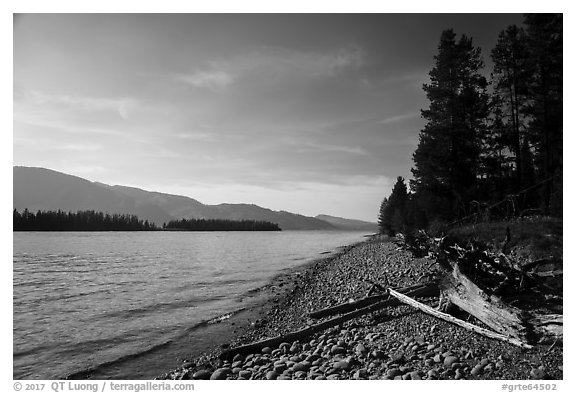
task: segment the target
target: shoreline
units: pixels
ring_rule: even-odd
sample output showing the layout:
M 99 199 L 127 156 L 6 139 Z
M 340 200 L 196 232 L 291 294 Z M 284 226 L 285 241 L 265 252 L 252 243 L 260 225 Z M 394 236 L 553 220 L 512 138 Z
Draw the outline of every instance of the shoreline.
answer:
M 348 245 L 338 246 L 330 251 L 325 251 L 316 256 L 312 256 L 300 265 L 286 268 L 274 274 L 269 280 L 259 287 L 249 290 L 238 303 L 238 308 L 229 312 L 225 312 L 209 320 L 202 321 L 192 326 L 177 337 L 138 354 L 130 354 L 111 361 L 87 369 L 75 371 L 61 378 L 72 380 L 97 379 L 109 379 L 111 374 L 119 378 L 123 369 L 127 367 L 127 372 L 121 378 L 132 379 L 152 379 L 158 376 L 159 372 L 168 373 L 173 369 L 187 363 L 188 359 L 200 357 L 209 353 L 213 354 L 223 349 L 220 343 L 227 343 L 242 340 L 249 340 L 250 334 L 265 316 L 268 311 L 278 303 L 273 300 L 281 298 L 293 290 L 293 286 L 297 281 L 298 276 L 318 262 L 331 260 L 344 254 L 353 247 L 366 241 L 362 240 Z M 207 328 L 210 332 L 206 336 Z M 184 350 L 179 348 L 189 348 Z
M 234 313 L 228 318 L 212 324 L 205 324 L 213 328 L 218 327 L 220 342 L 198 346 L 194 344 L 195 349 L 184 359 L 180 360 L 181 368 L 191 364 L 196 359 L 204 359 L 218 356 L 222 351 L 234 346 L 248 343 L 260 339 L 260 330 L 267 322 L 266 316 L 274 309 L 282 308 L 289 297 L 294 291 L 295 287 L 299 287 L 298 283 L 300 276 L 313 269 L 318 264 L 327 264 L 349 252 L 353 248 L 370 241 L 374 235 L 366 235 L 367 239 L 347 245 L 337 247 L 332 251 L 322 252 L 329 255 L 314 258 L 300 265 L 285 269 L 272 277 L 268 283 L 249 292 L 250 296 L 257 298 L 251 306 Z M 171 370 L 159 376 L 156 373 L 156 379 L 172 379 L 167 377 L 175 370 Z
M 224 350 L 301 329 L 312 322 L 305 315 L 312 311 L 363 297 L 370 287 L 363 278 L 380 281 L 385 277 L 396 285 L 410 285 L 425 281 L 435 272 L 430 269 L 430 260 L 424 258 L 416 259 L 406 252 L 397 250 L 394 244 L 378 236 L 369 236 L 366 240 L 342 247 L 325 258 L 316 259 L 278 274 L 270 282 L 257 291 L 262 298 L 253 306 L 219 323 L 223 331 L 220 342 L 212 344 L 210 349 L 199 354 L 195 351 L 177 368 L 156 377 L 156 379 L 498 379 L 518 380 L 531 379 L 563 379 L 563 346 L 559 344 L 553 347 L 537 346 L 529 351 L 488 339 L 422 313 L 403 305 L 362 316 L 306 338 L 287 347 L 265 349 L 262 353 L 235 357 L 232 362 L 222 360 L 217 356 Z

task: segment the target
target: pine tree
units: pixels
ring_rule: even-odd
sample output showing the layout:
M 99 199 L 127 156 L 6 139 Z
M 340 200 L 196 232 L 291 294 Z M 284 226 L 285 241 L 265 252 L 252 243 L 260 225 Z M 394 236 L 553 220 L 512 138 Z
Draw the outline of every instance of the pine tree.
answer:
M 501 113 L 502 127 L 492 130 L 494 134 L 504 134 L 498 140 L 503 144 L 501 148 L 508 148 L 513 155 L 515 167 L 516 191 L 528 184 L 522 177 L 523 171 L 521 148 L 525 138 L 523 130 L 525 129 L 527 121 L 525 117 L 526 108 L 528 104 L 528 83 L 532 70 L 529 51 L 525 31 L 513 24 L 499 34 L 498 42 L 491 52 L 491 56 L 494 63 L 494 68 L 492 74 L 492 81 L 494 88 L 493 94 L 497 97 L 498 109 Z
M 529 89 L 530 103 L 526 111 L 531 118 L 529 125 L 529 135 L 531 143 L 535 148 L 535 163 L 539 180 L 551 178 L 555 173 L 562 173 L 563 113 L 563 40 L 562 29 L 563 25 L 562 14 L 527 14 L 524 20 L 526 26 L 527 44 L 530 49 L 530 57 L 533 63 L 534 71 L 529 82 Z M 545 211 L 548 211 L 552 189 L 552 181 L 545 184 L 542 199 L 542 205 Z
M 398 232 L 405 232 L 408 226 L 407 213 L 409 198 L 404 177 L 398 176 L 390 196 L 382 202 L 380 210 L 379 221 L 380 232 L 392 235 Z
M 379 233 L 386 234 L 390 232 L 390 228 L 389 224 L 390 220 L 387 214 L 388 199 L 386 198 L 385 197 L 381 203 L 378 218 Z
M 479 72 L 483 65 L 479 48 L 474 47 L 471 39 L 463 35 L 456 43 L 456 34 L 450 28 L 442 33 L 438 53 L 435 57 L 435 66 L 430 72 L 430 83 L 423 86 L 430 104 L 429 108 L 422 111 L 422 116 L 427 122 L 419 137 L 419 144 L 414 154 L 413 180 L 410 187 L 415 191 L 419 204 L 429 215 L 444 219 L 456 216 L 474 196 L 476 190 L 482 134 L 484 133 L 488 107 L 487 81 Z

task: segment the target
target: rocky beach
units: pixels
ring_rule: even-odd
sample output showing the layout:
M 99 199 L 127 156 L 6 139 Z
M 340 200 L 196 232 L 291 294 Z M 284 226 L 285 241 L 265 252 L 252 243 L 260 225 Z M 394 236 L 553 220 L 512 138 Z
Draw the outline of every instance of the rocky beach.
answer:
M 435 318 L 405 305 L 390 307 L 361 316 L 298 341 L 284 342 L 274 347 L 266 347 L 257 353 L 235 356 L 231 359 L 222 359 L 219 355 L 226 349 L 299 330 L 317 322 L 310 319 L 308 313 L 327 307 L 359 299 L 365 296 L 372 285 L 368 281 L 383 282 L 387 279 L 391 286 L 401 287 L 427 282 L 439 273 L 433 260 L 426 258 L 414 258 L 409 252 L 401 250 L 387 238 L 374 237 L 362 243 L 343 248 L 339 253 L 278 277 L 263 289 L 268 299 L 262 306 L 250 311 L 250 316 L 228 321 L 231 331 L 230 342 L 215 343 L 213 350 L 183 362 L 182 367 L 158 377 L 158 379 L 206 379 L 255 380 L 261 379 L 338 380 L 375 380 L 379 379 L 426 380 L 479 379 L 494 380 L 563 379 L 563 347 L 561 343 L 538 345 L 528 350 L 484 337 L 447 322 Z M 435 306 L 434 299 L 420 299 L 425 303 Z

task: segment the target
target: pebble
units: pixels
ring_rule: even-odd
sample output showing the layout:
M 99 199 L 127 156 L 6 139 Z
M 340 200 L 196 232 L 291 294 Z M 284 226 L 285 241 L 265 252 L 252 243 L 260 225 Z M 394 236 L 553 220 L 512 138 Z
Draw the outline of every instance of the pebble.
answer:
M 541 366 L 537 368 L 532 368 L 530 372 L 530 375 L 532 379 L 536 379 L 540 380 L 545 379 L 546 375 L 546 371 L 544 367 L 542 366 Z
M 404 364 L 406 361 L 406 359 L 403 354 L 396 354 L 392 356 L 392 363 L 400 364 Z
M 432 369 L 433 370 L 429 370 L 427 374 L 429 380 L 430 379 L 436 379 L 438 378 L 438 374 L 436 370 Z
M 209 371 L 202 369 L 197 371 L 193 374 L 192 378 L 198 380 L 206 380 L 210 379 L 211 375 L 212 375 Z
M 308 362 L 305 361 L 297 363 L 291 368 L 295 371 L 308 371 L 310 367 L 311 364 Z
M 350 367 L 350 362 L 346 360 L 343 360 L 336 362 L 332 365 L 335 369 L 348 370 Z
M 336 345 L 335 345 L 331 347 L 330 352 L 332 355 L 345 354 L 346 352 L 346 351 L 343 347 Z
M 393 379 L 398 376 L 402 376 L 402 372 L 397 368 L 391 368 L 386 372 L 386 376 L 391 379 Z
M 266 373 L 266 379 L 269 380 L 276 380 L 278 377 L 278 373 L 277 373 L 274 371 L 270 371 Z
M 210 380 L 222 380 L 226 379 L 231 372 L 232 370 L 229 368 L 219 368 L 213 372 L 210 378 Z
M 458 360 L 459 359 L 455 356 L 446 356 L 444 360 L 444 365 L 448 367 L 450 366 Z
M 268 347 L 263 347 L 265 348 L 262 348 L 261 352 L 264 354 L 271 354 L 272 352 L 272 348 Z
M 355 351 L 358 355 L 362 355 L 368 352 L 365 346 L 361 343 L 356 346 Z
M 250 379 L 251 375 L 252 377 L 252 372 L 248 370 L 242 370 L 244 371 L 240 371 L 239 374 L 240 377 L 246 379 Z

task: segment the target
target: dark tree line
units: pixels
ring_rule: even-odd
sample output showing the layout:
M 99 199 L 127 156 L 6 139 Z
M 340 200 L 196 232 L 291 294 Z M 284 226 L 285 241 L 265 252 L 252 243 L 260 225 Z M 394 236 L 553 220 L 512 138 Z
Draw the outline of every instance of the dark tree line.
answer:
M 136 215 L 120 214 L 107 214 L 93 210 L 73 212 L 53 211 L 39 211 L 36 213 L 31 213 L 26 209 L 21 213 L 14 209 L 13 212 L 13 230 L 16 231 L 144 231 L 157 230 L 156 224 L 141 220 Z
M 451 28 L 442 33 L 433 69 L 429 73 L 431 82 L 423 86 L 430 106 L 421 113 L 427 124 L 420 132 L 418 146 L 413 156 L 412 178 L 408 192 L 404 179 L 399 177 L 391 195 L 382 202 L 379 217 L 381 233 L 392 233 L 413 228 L 423 228 L 435 223 L 448 223 L 482 212 L 496 216 L 517 215 L 528 210 L 535 210 L 548 215 L 562 216 L 562 152 L 563 130 L 562 116 L 563 46 L 561 14 L 532 14 L 524 16 L 524 26 L 510 26 L 499 34 L 497 45 L 489 52 L 494 65 L 489 80 L 481 73 L 484 67 L 480 48 L 474 46 L 471 38 L 464 35 L 458 38 Z M 499 203 L 500 208 L 487 209 Z
M 246 220 L 242 220 L 238 221 L 234 220 L 218 219 L 183 219 L 179 220 L 173 220 L 164 225 L 164 229 L 171 230 L 202 231 L 280 231 L 278 224 L 264 221 Z
M 21 212 L 13 209 L 13 231 L 154 231 L 161 230 L 156 224 L 147 220 L 140 220 L 137 216 L 128 214 L 109 214 L 92 210 L 75 212 L 51 211 L 39 211 L 33 213 L 25 209 Z M 240 221 L 220 219 L 182 219 L 180 220 L 172 220 L 168 224 L 164 224 L 162 229 L 169 230 L 208 231 L 281 231 L 277 224 L 265 221 L 245 220 Z

